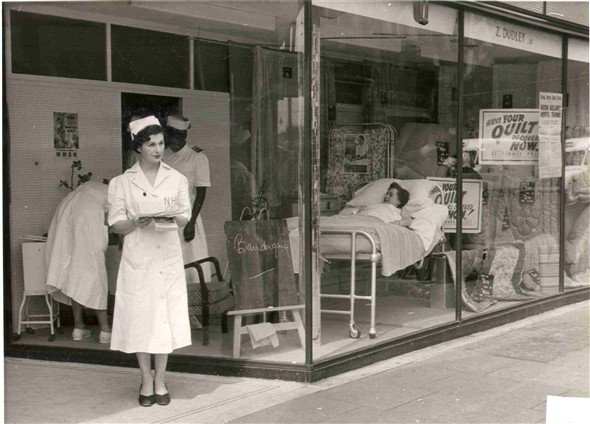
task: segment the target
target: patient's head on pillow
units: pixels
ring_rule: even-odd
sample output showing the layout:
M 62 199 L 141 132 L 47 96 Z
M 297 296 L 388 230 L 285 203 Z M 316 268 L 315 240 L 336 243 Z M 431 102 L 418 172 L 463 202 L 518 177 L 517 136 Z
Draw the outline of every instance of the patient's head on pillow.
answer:
M 409 192 L 409 202 L 403 207 L 409 211 L 416 211 L 436 203 L 432 200 L 431 193 L 439 187 L 437 183 L 433 181 L 425 179 L 418 179 L 402 180 L 390 178 L 383 178 L 372 182 L 366 185 L 357 191 L 354 196 L 347 204 L 347 206 L 354 207 L 365 207 L 372 204 L 384 202 L 383 194 L 389 189 L 391 184 L 395 182 Z
M 383 203 L 391 204 L 399 208 L 403 207 L 407 204 L 410 199 L 410 192 L 403 188 L 396 182 L 392 182 L 389 187 L 384 197 Z

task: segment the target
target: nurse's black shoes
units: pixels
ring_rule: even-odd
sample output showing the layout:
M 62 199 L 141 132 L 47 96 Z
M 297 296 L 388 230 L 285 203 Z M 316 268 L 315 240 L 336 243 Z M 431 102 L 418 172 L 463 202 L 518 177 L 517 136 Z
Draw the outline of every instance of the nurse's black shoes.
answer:
M 170 397 L 169 392 L 165 392 L 167 393 L 161 395 L 154 392 L 155 394 L 155 401 L 158 405 L 165 406 L 169 404 L 170 402 Z M 166 385 L 166 389 L 168 390 L 167 387 Z
M 141 394 L 141 390 L 142 386 L 140 384 L 140 391 L 138 401 L 139 401 L 139 405 L 145 407 L 149 407 L 155 404 L 156 402 L 156 395 L 154 394 L 146 396 Z

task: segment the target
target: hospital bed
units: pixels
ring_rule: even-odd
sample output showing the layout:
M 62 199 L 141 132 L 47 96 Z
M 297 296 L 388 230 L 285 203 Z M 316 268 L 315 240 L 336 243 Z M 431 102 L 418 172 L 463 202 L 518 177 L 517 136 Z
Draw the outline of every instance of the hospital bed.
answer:
M 422 170 L 430 171 L 430 176 L 444 176 L 445 168 L 437 156 L 440 144 L 445 143 L 446 153 L 453 154 L 449 140 L 449 132 L 439 125 L 413 123 L 402 129 L 399 141 L 394 128 L 385 124 L 360 124 L 335 126 L 330 132 L 326 192 L 348 200 L 338 215 L 320 218 L 320 256 L 327 261 L 342 260 L 350 262 L 350 291 L 346 294 L 333 294 L 320 291 L 320 299 L 344 299 L 350 302 L 347 310 L 322 309 L 322 313 L 349 315 L 349 337 L 358 339 L 361 334 L 355 322 L 355 304 L 357 300 L 368 300 L 370 304 L 370 321 L 369 338 L 376 338 L 375 317 L 376 309 L 377 273 L 388 277 L 405 268 L 414 264 L 419 267 L 436 246 L 444 240 L 444 224 L 448 216 L 448 209 L 442 204 L 442 190 L 436 182 L 428 180 Z M 394 180 L 410 192 L 410 201 L 403 212 L 414 217 L 411 228 L 385 222 L 373 217 L 361 217 L 356 211 L 371 204 L 382 203 L 385 192 Z M 361 263 L 370 263 L 370 286 L 368 295 L 357 294 L 357 265 Z M 368 145 L 367 157 L 354 157 L 359 140 Z M 296 218 L 288 222 L 291 237 L 298 232 Z M 419 170 L 412 169 L 416 154 L 420 159 Z M 395 174 L 396 167 L 404 172 Z

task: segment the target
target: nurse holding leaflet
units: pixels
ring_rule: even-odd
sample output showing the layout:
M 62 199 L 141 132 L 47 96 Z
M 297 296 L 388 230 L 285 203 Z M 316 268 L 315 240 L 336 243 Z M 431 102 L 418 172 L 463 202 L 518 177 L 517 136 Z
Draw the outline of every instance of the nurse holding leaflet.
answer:
M 177 228 L 185 226 L 191 216 L 187 178 L 161 161 L 164 149 L 164 136 L 162 128 L 156 117 L 151 116 L 130 122 L 130 127 L 135 151 L 141 155 L 139 161 L 124 173 L 111 181 L 108 192 L 109 210 L 109 224 L 114 232 L 125 236 L 120 268 L 118 274 L 111 349 L 136 354 L 140 368 L 142 380 L 139 393 L 140 406 L 166 405 L 171 401 L 165 381 L 168 354 L 174 350 L 191 344 L 186 284 L 181 246 Z M 155 374 L 151 373 L 151 357 L 154 353 Z

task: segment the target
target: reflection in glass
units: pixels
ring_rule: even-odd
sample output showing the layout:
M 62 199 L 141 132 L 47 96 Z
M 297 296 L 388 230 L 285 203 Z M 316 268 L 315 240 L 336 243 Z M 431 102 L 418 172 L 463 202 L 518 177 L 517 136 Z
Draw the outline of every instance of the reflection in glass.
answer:
M 466 278 L 466 289 L 473 297 L 486 298 L 495 303 L 489 311 L 556 293 L 559 289 L 559 255 L 561 160 L 561 117 L 563 99 L 561 85 L 561 38 L 529 28 L 467 13 L 465 17 L 465 30 L 464 113 L 463 117 L 464 157 L 470 169 L 464 169 L 464 178 L 476 176 L 483 181 L 483 228 L 479 234 L 464 234 L 462 240 L 465 267 L 469 262 L 465 259 L 466 251 L 473 252 L 478 258 Z

